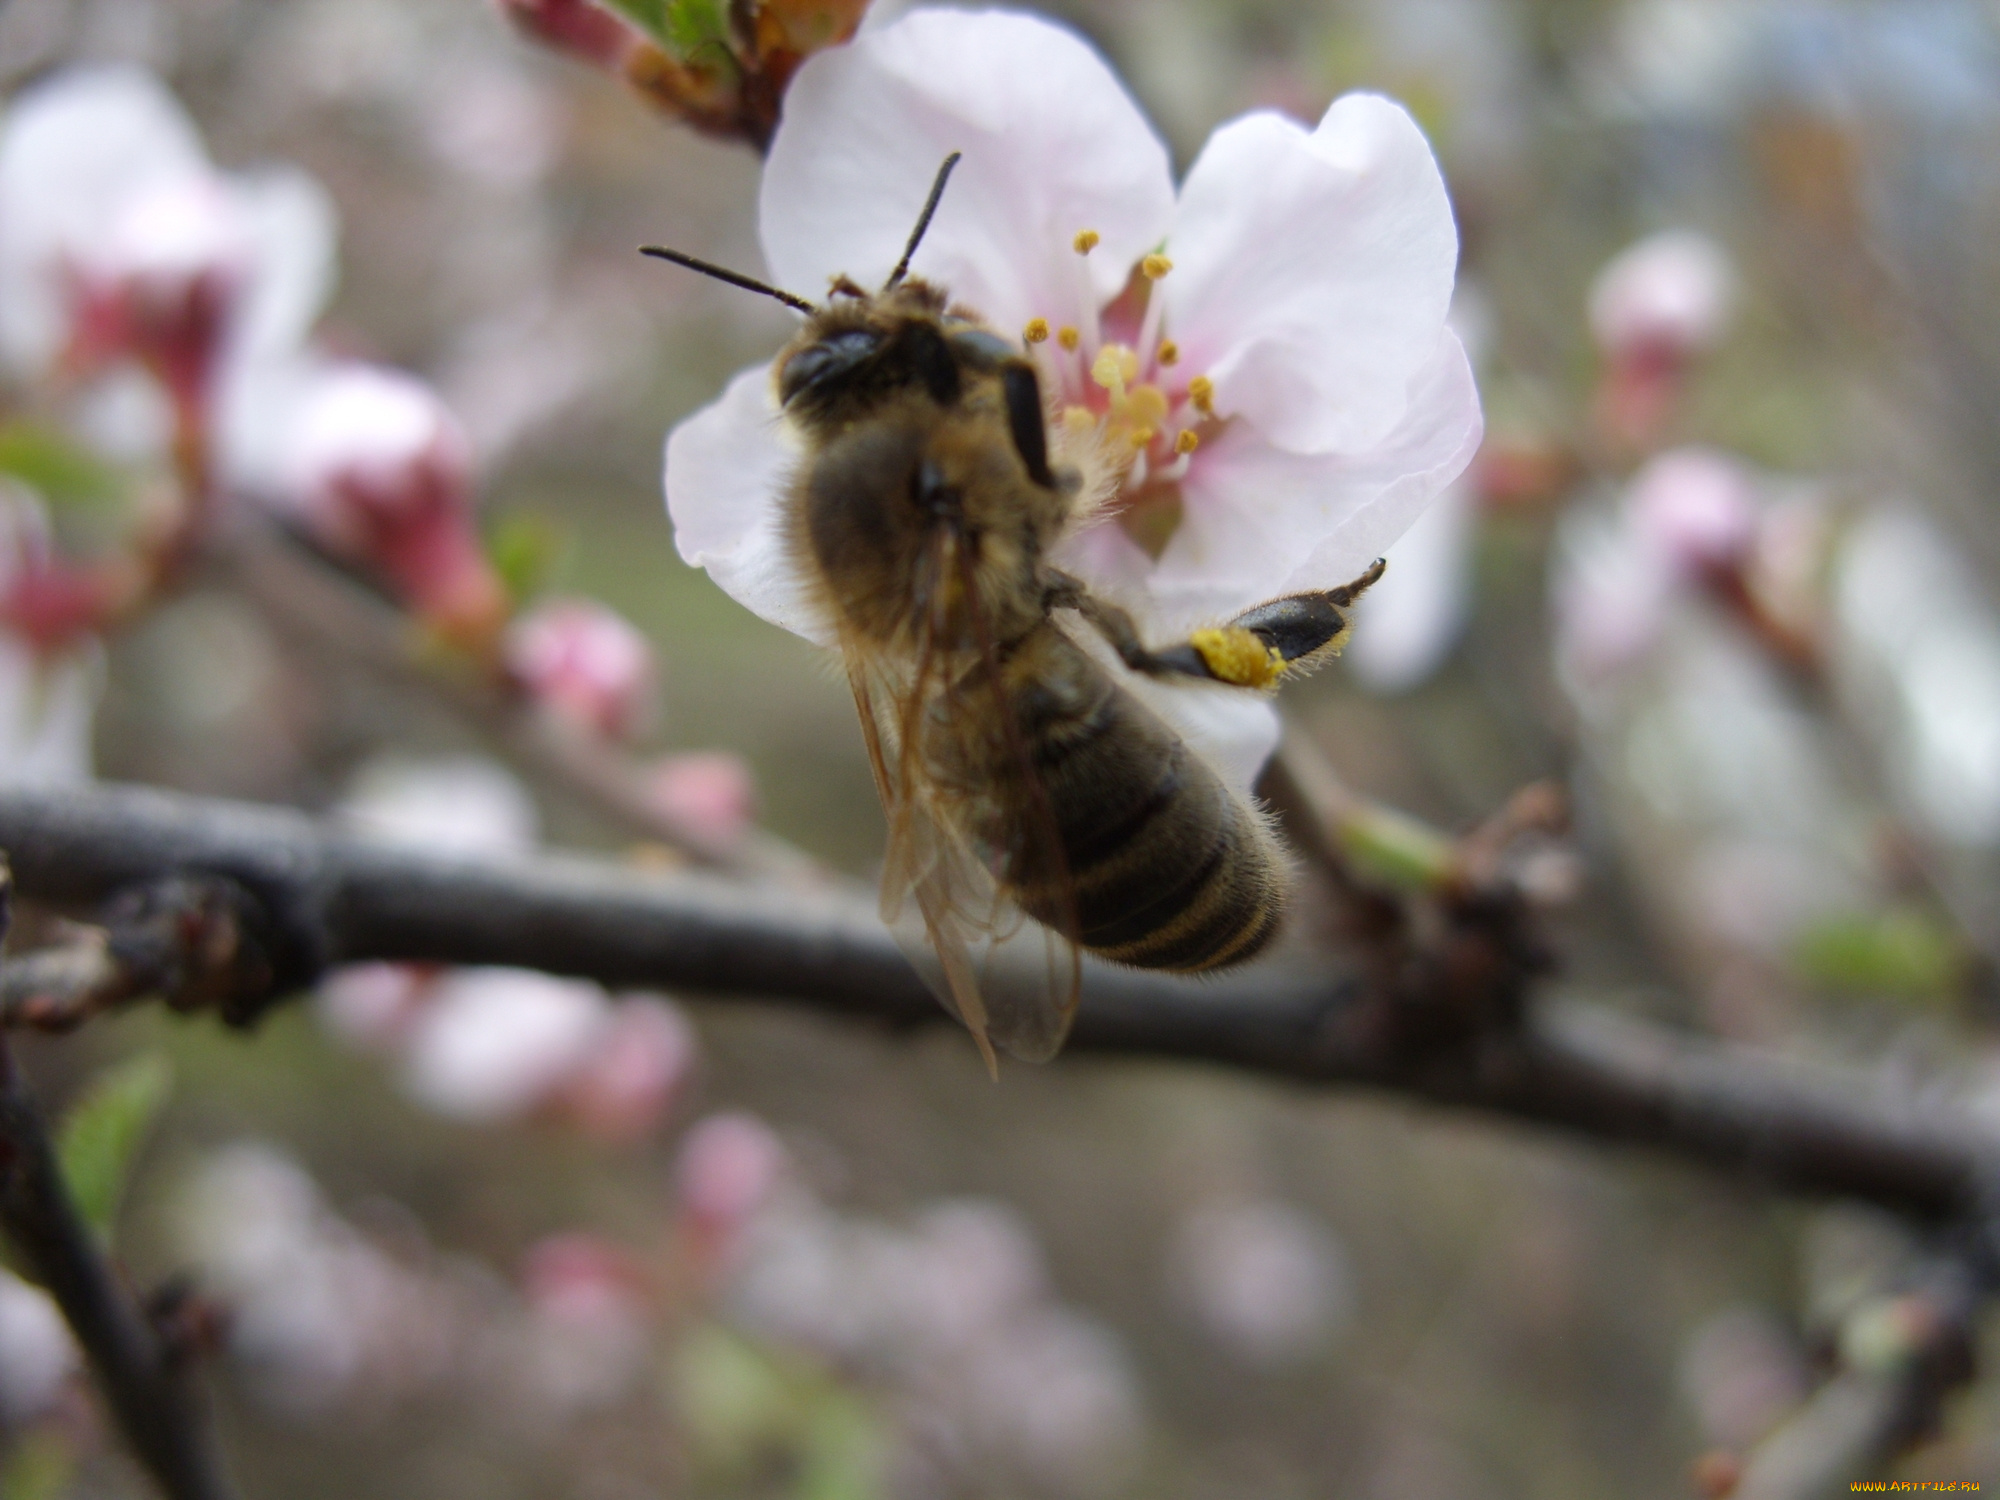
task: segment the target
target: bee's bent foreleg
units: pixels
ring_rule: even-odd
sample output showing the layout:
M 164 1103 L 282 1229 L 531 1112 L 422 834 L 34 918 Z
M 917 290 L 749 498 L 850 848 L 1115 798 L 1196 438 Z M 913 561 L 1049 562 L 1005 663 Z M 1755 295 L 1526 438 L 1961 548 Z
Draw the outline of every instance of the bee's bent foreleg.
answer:
M 1092 597 L 1078 580 L 1057 574 L 1050 596 L 1050 607 L 1076 609 L 1107 640 L 1128 668 L 1159 677 L 1180 676 L 1258 689 L 1273 686 L 1287 672 L 1311 670 L 1340 651 L 1352 630 L 1346 611 L 1384 572 L 1386 563 L 1379 559 L 1356 579 L 1330 590 L 1288 596 L 1258 605 L 1220 626 L 1193 631 L 1187 640 L 1156 652 L 1144 646 L 1127 612 Z

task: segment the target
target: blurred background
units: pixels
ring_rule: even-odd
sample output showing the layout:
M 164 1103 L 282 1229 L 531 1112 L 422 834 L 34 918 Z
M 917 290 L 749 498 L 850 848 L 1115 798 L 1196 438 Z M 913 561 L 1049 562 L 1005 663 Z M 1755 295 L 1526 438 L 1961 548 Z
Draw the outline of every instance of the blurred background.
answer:
M 1212 1070 L 1071 1058 L 991 1084 L 957 1028 L 894 1039 L 785 1010 L 631 995 L 504 972 L 347 970 L 248 1037 L 140 1012 L 25 1050 L 50 1106 L 128 1131 L 115 1243 L 144 1283 L 184 1271 L 225 1315 L 215 1371 L 226 1441 L 247 1495 L 307 1497 L 1078 1497 L 1447 1499 L 1689 1496 L 1698 1455 L 1753 1445 L 1810 1391 L 1844 1317 L 1912 1248 L 1893 1220 L 1782 1201 L 1661 1161 L 1377 1098 L 1302 1091 Z M 1556 920 L 1559 993 L 1727 1037 L 1869 1066 L 2000 1116 L 1993 979 L 2000 892 L 2000 285 L 2000 7 L 1978 0 L 1084 0 L 1045 8 L 1099 45 L 1185 165 L 1219 121 L 1263 105 L 1309 120 L 1354 87 L 1402 98 L 1430 132 L 1456 203 L 1464 249 L 1455 319 L 1479 361 L 1490 436 L 1476 465 L 1398 550 L 1344 664 L 1286 692 L 1286 707 L 1355 789 L 1458 833 L 1540 777 L 1571 790 L 1584 882 Z M 339 446 L 356 422 L 461 498 L 504 605 L 327 522 L 323 550 L 368 557 L 378 590 L 442 639 L 504 607 L 506 682 L 624 749 L 663 816 L 726 844 L 759 822 L 834 867 L 867 877 L 884 837 L 847 690 L 807 644 L 759 621 L 678 560 L 660 496 L 662 435 L 787 336 L 782 309 L 635 255 L 654 242 L 755 271 L 756 154 L 676 125 L 613 76 L 531 41 L 486 0 L 15 0 L 0 8 L 0 87 L 14 97 L 81 63 L 136 65 L 172 90 L 224 184 L 256 183 L 331 286 L 311 343 L 351 379 L 317 425 L 345 481 L 284 470 L 297 517 L 379 457 Z M 548 843 L 669 859 L 567 785 L 513 762 L 446 700 L 222 568 L 89 630 L 17 589 L 0 702 L 18 775 L 119 778 L 323 810 L 385 834 L 480 850 Z M 15 344 L 0 450 L 20 559 L 112 554 L 143 526 L 162 444 L 145 398 L 53 377 Z M 5 1496 L 139 1496 L 39 1292 L 0 1281 Z M 1996 1397 L 1974 1387 L 1904 1477 L 2000 1481 Z M 33 214 L 0 170 L 0 240 Z

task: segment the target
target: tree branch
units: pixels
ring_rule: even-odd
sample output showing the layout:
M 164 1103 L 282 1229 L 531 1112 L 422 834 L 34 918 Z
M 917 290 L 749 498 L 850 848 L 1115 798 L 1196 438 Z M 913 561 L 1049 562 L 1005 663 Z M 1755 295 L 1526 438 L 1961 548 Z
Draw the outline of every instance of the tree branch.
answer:
M 0 1037 L 0 1229 L 56 1301 L 83 1351 L 117 1424 L 135 1453 L 172 1500 L 226 1500 L 232 1493 L 181 1358 L 153 1326 L 108 1265 L 67 1190 L 39 1110 L 4 1039 Z
M 871 910 L 846 895 L 741 884 L 698 872 L 655 874 L 569 856 L 466 862 L 336 834 L 298 813 L 120 786 L 67 791 L 0 790 L 0 836 L 23 894 L 57 903 L 92 903 L 172 875 L 224 876 L 262 907 L 273 986 L 259 1005 L 237 996 L 230 1017 L 242 1023 L 332 962 L 388 959 L 527 966 L 623 986 L 657 986 L 729 998 L 779 1000 L 904 1028 L 944 1017 Z M 1382 1008 L 1403 1002 L 1374 993 L 1351 973 L 1261 968 L 1203 983 L 1090 963 L 1071 1051 L 1215 1062 L 1315 1084 L 1358 1084 L 1603 1140 L 1642 1144 L 1782 1190 L 1850 1196 L 1929 1219 L 1981 1208 L 2000 1141 L 1965 1113 L 1928 1097 L 1888 1097 L 1867 1077 L 1694 1038 L 1583 1006 L 1535 1005 L 1516 1030 L 1415 1047 Z

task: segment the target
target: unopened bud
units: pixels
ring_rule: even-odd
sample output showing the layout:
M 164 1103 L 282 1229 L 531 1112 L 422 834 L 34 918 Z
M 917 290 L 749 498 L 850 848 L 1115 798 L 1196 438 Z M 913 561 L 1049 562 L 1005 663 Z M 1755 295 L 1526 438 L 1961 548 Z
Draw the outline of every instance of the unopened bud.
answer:
M 358 364 L 335 368 L 319 378 L 304 399 L 292 440 L 290 500 L 322 546 L 379 571 L 417 612 L 446 633 L 470 644 L 489 639 L 506 613 L 505 591 L 485 556 L 473 525 L 469 443 L 459 423 L 428 385 L 401 372 Z
M 630 52 L 643 38 L 614 13 L 588 0 L 498 0 L 500 8 L 512 22 L 542 43 L 604 68 L 617 70 Z
M 655 763 L 648 780 L 648 798 L 673 822 L 714 846 L 726 848 L 741 839 L 751 826 L 757 811 L 755 781 L 747 762 L 730 752 L 693 752 L 665 757 Z
M 654 707 L 656 675 L 652 650 L 646 638 L 620 615 L 588 599 L 565 599 L 548 602 L 515 621 L 508 629 L 501 648 L 508 671 L 529 696 L 588 734 L 608 738 L 630 738 L 644 729 Z

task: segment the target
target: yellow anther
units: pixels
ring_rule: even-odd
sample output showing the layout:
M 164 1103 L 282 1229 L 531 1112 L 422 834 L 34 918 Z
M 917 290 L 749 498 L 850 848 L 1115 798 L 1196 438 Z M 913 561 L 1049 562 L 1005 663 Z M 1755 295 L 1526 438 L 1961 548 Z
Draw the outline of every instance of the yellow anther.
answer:
M 1062 417 L 1064 427 L 1070 434 L 1079 436 L 1094 429 L 1098 420 L 1096 414 L 1086 407 L 1078 405 L 1065 407 Z
M 1164 367 L 1170 367 L 1178 362 L 1180 354 L 1177 344 L 1171 340 L 1163 340 L 1158 346 L 1156 354 L 1157 362 Z
M 1211 674 L 1221 681 L 1240 686 L 1262 688 L 1275 683 L 1285 670 L 1285 660 L 1277 650 L 1268 646 L 1250 631 L 1241 627 L 1195 630 L 1190 636 L 1190 643 L 1200 655 Z
M 1136 353 L 1128 347 L 1118 344 L 1106 344 L 1101 348 L 1092 365 L 1091 373 L 1094 381 L 1105 388 L 1116 391 L 1137 378 L 1139 365 Z
M 1146 448 L 1156 435 L 1156 429 L 1142 425 L 1132 429 L 1129 434 L 1132 447 L 1136 450 Z
M 1098 231 L 1086 229 L 1077 233 L 1073 240 L 1073 249 L 1080 255 L 1088 255 L 1097 245 L 1101 241 Z
M 1046 341 L 1050 336 L 1050 327 L 1046 319 L 1037 317 L 1032 319 L 1026 324 L 1023 334 L 1025 342 L 1031 345 Z
M 1130 388 L 1122 415 L 1130 422 L 1156 431 L 1166 420 L 1170 410 L 1166 395 L 1157 387 L 1149 383 Z
M 1175 439 L 1174 448 L 1177 454 L 1185 455 L 1193 452 L 1199 445 L 1200 440 L 1198 434 L 1192 430 L 1183 428 L 1179 431 Z
M 1198 411 L 1205 415 L 1213 415 L 1213 401 L 1214 389 L 1212 380 L 1205 375 L 1199 375 L 1189 382 L 1187 391 L 1188 397 Z
M 1156 281 L 1164 277 L 1173 267 L 1172 261 L 1163 254 L 1153 253 L 1143 257 L 1140 266 L 1141 272 L 1147 279 Z
M 1074 352 L 1078 348 L 1080 341 L 1080 335 L 1078 329 L 1072 326 L 1065 325 L 1058 330 L 1056 335 L 1059 345 L 1066 351 Z

